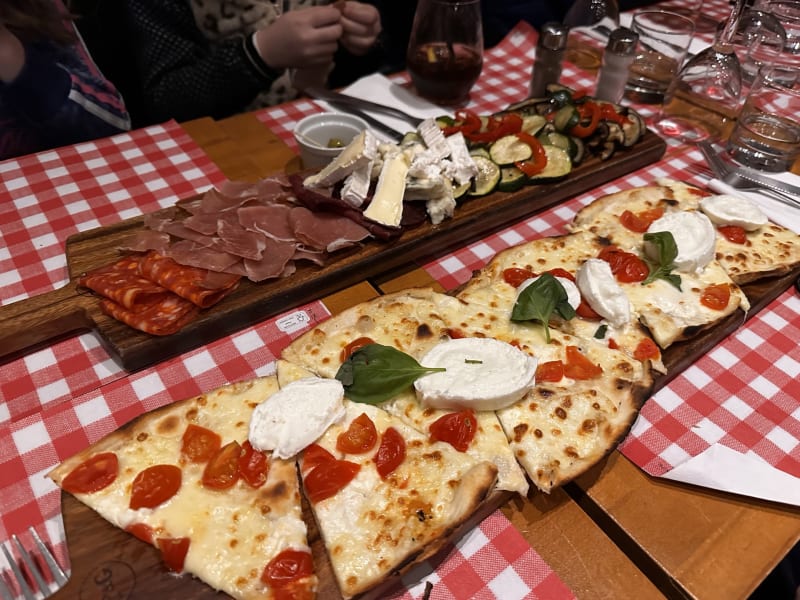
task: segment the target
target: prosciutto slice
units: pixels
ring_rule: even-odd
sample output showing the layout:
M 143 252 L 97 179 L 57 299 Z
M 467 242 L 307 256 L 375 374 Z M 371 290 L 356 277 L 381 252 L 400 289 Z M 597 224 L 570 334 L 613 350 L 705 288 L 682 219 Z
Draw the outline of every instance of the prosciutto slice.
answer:
M 225 272 L 233 265 L 241 261 L 240 257 L 208 247 L 205 247 L 187 240 L 172 243 L 172 245 L 162 253 L 172 258 L 180 264 L 208 269 L 210 271 L 221 272 Z
M 365 228 L 344 216 L 328 213 L 315 213 L 304 207 L 296 207 L 291 210 L 290 219 L 296 238 L 305 245 L 315 249 L 324 250 L 331 252 L 350 246 L 370 236 L 370 232 Z
M 239 222 L 246 230 L 259 232 L 269 238 L 280 241 L 291 241 L 295 240 L 294 231 L 289 219 L 289 214 L 293 210 L 290 205 L 273 203 L 266 205 L 255 204 L 242 207 L 238 209 L 238 216 Z
M 268 279 L 279 277 L 289 268 L 294 269 L 291 261 L 295 253 L 295 243 L 278 241 L 266 237 L 265 248 L 261 260 L 250 260 L 246 259 L 232 266 L 228 272 L 240 274 L 255 282 L 259 282 Z

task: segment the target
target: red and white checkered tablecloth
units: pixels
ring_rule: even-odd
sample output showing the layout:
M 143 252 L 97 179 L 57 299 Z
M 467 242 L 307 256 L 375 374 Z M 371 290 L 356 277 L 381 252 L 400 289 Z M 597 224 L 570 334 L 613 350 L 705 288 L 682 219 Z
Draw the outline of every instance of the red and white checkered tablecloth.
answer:
M 55 465 L 141 413 L 228 383 L 268 372 L 278 353 L 296 336 L 330 316 L 320 301 L 296 308 L 213 343 L 131 375 L 116 366 L 91 333 L 69 338 L 0 367 L 0 541 L 34 524 L 55 549 L 62 565 L 68 564 L 60 512 L 60 493 L 45 476 Z M 0 162 L 0 303 L 7 304 L 60 287 L 68 280 L 64 244 L 69 235 L 162 208 L 223 181 L 225 176 L 177 124 L 172 122 L 109 138 Z M 5 558 L 0 558 L 0 573 L 6 569 Z
M 690 456 L 694 456 L 718 442 L 743 453 L 752 453 L 785 472 L 800 478 L 800 386 L 796 384 L 800 369 L 800 347 L 796 342 L 800 325 L 800 301 L 795 293 L 789 290 L 711 352 L 703 357 L 645 404 L 637 424 L 620 449 L 631 460 L 652 475 L 660 476 Z M 606 194 L 652 183 L 656 178 L 667 177 L 702 186 L 709 181 L 697 173 L 706 167 L 700 151 L 668 139 L 668 150 L 661 160 L 590 191 L 449 254 L 433 258 L 422 266 L 447 290 L 466 282 L 475 270 L 485 265 L 497 252 L 527 240 L 565 233 L 565 228 L 581 207 Z M 472 93 L 468 107 L 480 113 L 491 113 L 525 97 L 535 53 L 536 31 L 521 23 L 497 46 L 487 51 L 484 70 Z M 301 100 L 288 107 L 264 110 L 258 117 L 291 144 L 294 122 L 321 109 L 310 100 Z M 561 81 L 572 88 L 593 91 L 596 75 L 565 62 Z M 724 0 L 704 0 L 703 12 L 707 20 L 723 20 L 730 12 L 730 4 Z M 710 42 L 712 33 L 704 30 L 695 37 Z M 646 116 L 653 115 L 653 107 L 636 106 Z M 391 78 L 398 83 L 409 83 L 403 74 Z

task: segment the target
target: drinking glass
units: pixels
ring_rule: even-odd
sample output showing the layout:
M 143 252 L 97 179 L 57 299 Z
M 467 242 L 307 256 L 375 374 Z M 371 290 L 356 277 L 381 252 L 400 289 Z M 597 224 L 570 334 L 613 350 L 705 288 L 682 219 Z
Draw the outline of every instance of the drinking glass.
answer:
M 759 0 L 755 3 L 754 8 L 774 15 L 781 23 L 786 33 L 786 39 L 785 50 L 796 54 L 800 52 L 800 1 L 796 0 Z
M 726 148 L 733 158 L 744 165 L 766 171 L 784 171 L 789 169 L 800 155 L 800 60 L 793 63 L 773 64 L 762 68 L 748 95 Z
M 626 83 L 625 97 L 635 102 L 650 104 L 661 104 L 670 83 L 676 76 L 686 56 L 694 31 L 694 23 L 689 17 L 675 13 L 658 10 L 641 10 L 634 13 L 630 28 L 639 35 L 639 43 L 636 57 L 629 69 L 629 77 Z
M 481 73 L 483 61 L 483 44 L 480 0 L 419 0 L 412 27 L 407 53 L 407 67 L 414 87 L 419 95 L 439 105 L 456 106 L 465 104 L 469 97 L 469 93 Z
M 587 35 L 581 35 L 576 28 L 597 26 L 607 35 L 619 26 L 619 8 L 616 0 L 576 0 L 570 8 L 564 18 L 563 23 L 571 29 L 565 54 L 566 59 L 577 67 L 588 70 L 597 70 L 601 64 L 603 49 L 594 39 Z
M 688 60 L 668 87 L 661 110 L 654 119 L 656 128 L 664 135 L 690 142 L 696 142 L 710 138 L 725 138 L 732 128 L 740 105 L 741 83 L 741 66 L 732 42 L 745 6 L 745 0 L 736 0 L 728 19 L 712 45 Z

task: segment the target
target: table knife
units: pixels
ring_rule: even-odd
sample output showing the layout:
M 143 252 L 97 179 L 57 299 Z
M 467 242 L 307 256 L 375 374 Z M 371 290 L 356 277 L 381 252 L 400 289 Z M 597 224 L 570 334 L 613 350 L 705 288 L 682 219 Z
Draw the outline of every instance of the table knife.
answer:
M 398 142 L 402 139 L 403 134 L 388 126 L 367 113 L 352 106 L 344 104 L 338 101 L 330 100 L 324 100 L 329 103 L 332 107 L 339 111 L 352 114 L 361 118 L 369 124 L 371 128 L 375 129 L 393 142 Z
M 312 87 L 304 90 L 311 97 L 331 103 L 335 102 L 356 109 L 380 112 L 387 114 L 409 123 L 416 128 L 424 119 L 414 116 L 394 107 L 381 104 L 360 98 L 358 98 L 330 90 Z

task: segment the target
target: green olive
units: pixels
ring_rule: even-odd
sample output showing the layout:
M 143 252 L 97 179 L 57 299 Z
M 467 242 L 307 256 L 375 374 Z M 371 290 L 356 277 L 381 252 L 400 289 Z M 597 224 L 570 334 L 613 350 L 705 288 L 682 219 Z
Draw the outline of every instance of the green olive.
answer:
M 344 144 L 342 140 L 338 138 L 330 138 L 327 143 L 327 147 L 330 148 L 339 148 L 344 146 Z

